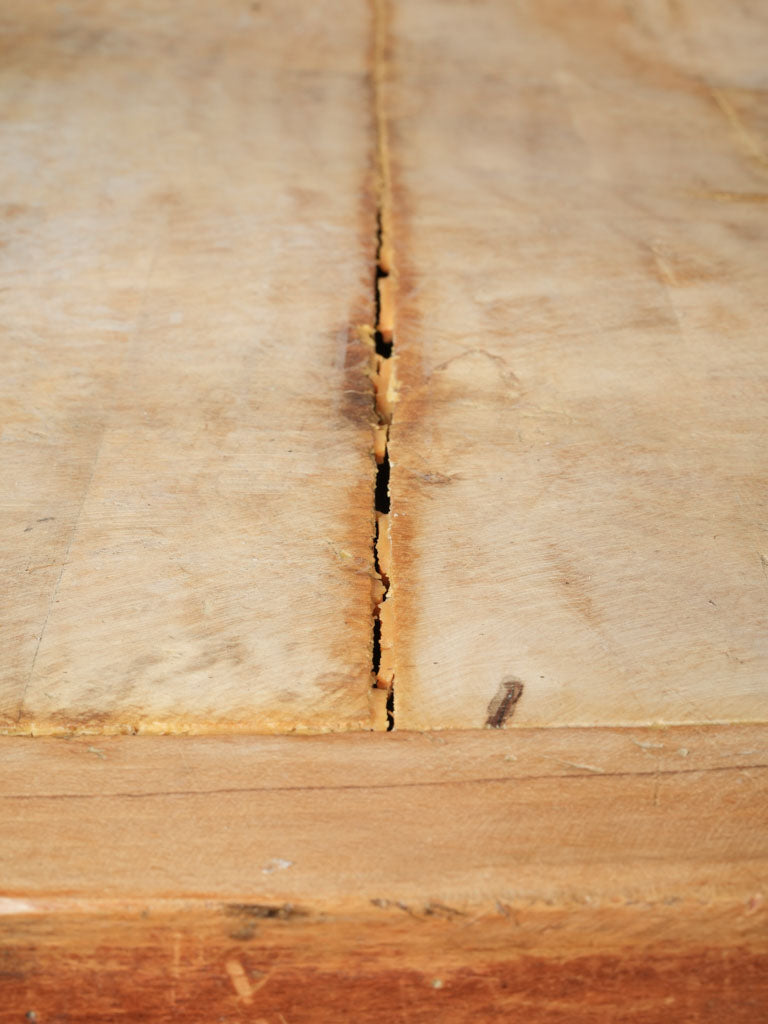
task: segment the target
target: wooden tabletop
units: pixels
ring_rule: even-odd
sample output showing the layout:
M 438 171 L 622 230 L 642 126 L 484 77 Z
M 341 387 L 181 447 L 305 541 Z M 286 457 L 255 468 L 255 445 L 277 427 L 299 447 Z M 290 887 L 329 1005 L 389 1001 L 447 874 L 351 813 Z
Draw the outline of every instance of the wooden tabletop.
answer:
M 768 1022 L 768 544 L 766 540 L 768 300 L 765 278 L 768 135 L 765 107 L 768 12 L 758 0 L 727 6 L 712 0 L 519 0 L 220 0 L 7 1 L 0 15 L 0 362 L 0 566 L 0 1022 L 251 1020 L 255 1024 L 331 1021 Z

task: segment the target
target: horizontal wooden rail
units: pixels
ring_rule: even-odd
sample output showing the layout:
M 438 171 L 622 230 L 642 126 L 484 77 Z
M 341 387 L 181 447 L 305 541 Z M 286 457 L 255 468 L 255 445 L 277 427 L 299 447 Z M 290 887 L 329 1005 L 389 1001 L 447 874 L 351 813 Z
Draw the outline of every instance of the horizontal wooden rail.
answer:
M 764 900 L 768 863 L 768 726 L 729 726 L 654 729 L 562 729 L 309 737 L 84 737 L 68 740 L 7 738 L 0 747 L 0 862 L 2 866 L 0 1020 L 110 1020 L 261 1020 L 276 1024 L 318 1020 L 502 1020 L 520 1012 L 526 1021 L 689 1020 L 765 1020 L 768 990 L 768 914 Z

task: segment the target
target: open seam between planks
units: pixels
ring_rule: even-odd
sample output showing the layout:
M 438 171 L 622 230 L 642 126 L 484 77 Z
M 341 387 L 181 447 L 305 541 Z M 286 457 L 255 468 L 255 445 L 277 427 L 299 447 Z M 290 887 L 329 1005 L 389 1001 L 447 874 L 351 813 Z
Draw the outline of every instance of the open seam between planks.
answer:
M 386 691 L 387 730 L 392 731 L 395 723 L 394 662 L 394 594 L 391 579 L 391 554 L 390 521 L 392 502 L 389 485 L 390 465 L 388 446 L 393 420 L 394 392 L 394 341 L 393 292 L 394 272 L 391 229 L 391 189 L 387 124 L 384 106 L 384 71 L 387 13 L 385 0 L 373 0 L 373 33 L 372 88 L 376 142 L 376 261 L 374 287 L 375 323 L 372 332 L 372 378 L 375 419 L 374 424 L 374 454 L 377 468 L 374 496 L 374 525 L 373 548 L 375 574 L 373 608 L 372 676 L 374 689 Z

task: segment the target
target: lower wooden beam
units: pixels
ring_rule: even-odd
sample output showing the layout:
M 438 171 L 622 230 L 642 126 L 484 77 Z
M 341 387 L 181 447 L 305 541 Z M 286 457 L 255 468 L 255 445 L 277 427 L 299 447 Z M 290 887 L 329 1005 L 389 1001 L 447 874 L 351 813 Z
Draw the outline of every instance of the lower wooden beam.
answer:
M 721 1021 L 752 1023 L 768 1020 L 768 953 L 750 926 L 737 944 L 728 925 L 737 908 L 677 908 L 688 927 L 668 929 L 669 914 L 657 907 L 581 909 L 506 907 L 504 913 L 467 917 L 434 911 L 430 916 L 390 908 L 374 915 L 279 920 L 264 918 L 260 909 L 204 907 L 170 910 L 151 905 L 139 910 L 27 917 L 6 922 L 0 965 L 3 1022 L 42 1021 L 244 1021 L 292 1024 L 340 1021 L 373 1022 L 420 1022 L 521 1021 L 551 1024 L 596 1021 L 664 1022 Z M 717 923 L 731 933 L 724 944 L 717 937 Z
M 522 1021 L 545 1024 L 588 1021 L 768 1021 L 768 729 L 762 725 L 663 729 L 516 730 L 418 735 L 242 738 L 126 737 L 2 741 L 0 756 L 0 1021 L 247 1021 L 283 1024 L 322 1021 Z

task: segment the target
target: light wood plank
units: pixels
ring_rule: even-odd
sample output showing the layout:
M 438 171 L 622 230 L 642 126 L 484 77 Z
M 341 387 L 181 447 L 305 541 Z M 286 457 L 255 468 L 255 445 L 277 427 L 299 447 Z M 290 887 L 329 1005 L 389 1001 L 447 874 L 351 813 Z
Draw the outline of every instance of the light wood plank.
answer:
M 765 537 L 768 317 L 765 282 L 768 141 L 760 106 L 768 28 L 762 4 L 675 3 L 466 2 L 395 4 L 390 21 L 386 94 L 393 182 L 393 238 L 399 282 L 396 314 L 399 396 L 391 438 L 397 725 L 406 728 L 478 727 L 495 718 L 512 687 L 524 687 L 517 703 L 507 702 L 507 722 L 536 725 L 766 720 L 768 552 Z
M 4 4 L 1 24 L 7 48 L 1 73 L 4 218 L 2 436 L 4 614 L 2 618 L 0 716 L 6 732 L 349 729 L 370 727 L 372 486 L 369 355 L 357 328 L 372 319 L 375 218 L 368 187 L 372 146 L 367 79 L 368 11 L 339 3 L 223 4 L 86 0 L 65 6 L 26 1 Z

